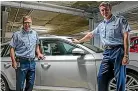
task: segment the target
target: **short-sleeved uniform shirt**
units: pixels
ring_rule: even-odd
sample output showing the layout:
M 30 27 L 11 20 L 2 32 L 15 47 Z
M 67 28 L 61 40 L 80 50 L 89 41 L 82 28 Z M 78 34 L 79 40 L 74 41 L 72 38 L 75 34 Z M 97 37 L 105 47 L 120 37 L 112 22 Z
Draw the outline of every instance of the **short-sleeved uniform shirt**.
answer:
M 10 42 L 10 46 L 14 48 L 15 50 L 15 54 L 18 58 L 19 57 L 34 58 L 35 56 L 36 45 L 39 44 L 39 41 L 37 32 L 31 29 L 27 32 L 28 31 L 24 31 L 24 29 L 21 29 L 21 30 L 14 33 L 13 34 L 12 38 Z
M 130 27 L 126 19 L 122 16 L 116 16 L 112 15 L 112 17 L 108 21 L 104 19 L 92 32 L 93 35 L 95 35 L 99 34 L 100 36 L 101 42 L 102 40 L 103 45 L 118 45 L 122 44 L 123 46 L 123 34 L 124 32 L 128 32 L 131 31 Z

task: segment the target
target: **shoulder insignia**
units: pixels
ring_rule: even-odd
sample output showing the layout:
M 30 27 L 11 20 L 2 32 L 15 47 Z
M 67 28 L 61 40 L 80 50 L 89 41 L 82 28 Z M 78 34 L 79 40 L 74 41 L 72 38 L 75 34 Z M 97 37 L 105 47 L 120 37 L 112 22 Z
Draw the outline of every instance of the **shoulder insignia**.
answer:
M 123 24 L 127 24 L 127 20 L 123 18 L 122 21 Z

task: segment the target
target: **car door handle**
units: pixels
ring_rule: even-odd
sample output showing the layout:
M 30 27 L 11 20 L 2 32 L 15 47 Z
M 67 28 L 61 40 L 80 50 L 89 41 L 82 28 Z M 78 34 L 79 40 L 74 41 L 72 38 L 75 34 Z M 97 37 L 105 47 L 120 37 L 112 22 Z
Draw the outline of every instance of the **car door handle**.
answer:
M 5 68 L 9 68 L 11 65 L 12 64 L 6 63 L 4 65 Z
M 48 70 L 51 65 L 48 63 L 45 63 L 41 64 L 41 66 L 42 68 L 47 70 L 47 68 Z

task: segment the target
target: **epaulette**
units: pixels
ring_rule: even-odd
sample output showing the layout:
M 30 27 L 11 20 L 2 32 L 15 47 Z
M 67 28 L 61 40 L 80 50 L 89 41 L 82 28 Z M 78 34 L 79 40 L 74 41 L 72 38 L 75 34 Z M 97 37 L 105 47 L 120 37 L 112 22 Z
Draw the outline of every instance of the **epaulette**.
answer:
M 124 16 L 120 15 L 116 15 L 117 18 L 122 18 L 123 20 Z
M 118 15 L 118 18 L 120 18 L 123 24 L 127 24 L 128 23 L 125 17 L 120 15 Z

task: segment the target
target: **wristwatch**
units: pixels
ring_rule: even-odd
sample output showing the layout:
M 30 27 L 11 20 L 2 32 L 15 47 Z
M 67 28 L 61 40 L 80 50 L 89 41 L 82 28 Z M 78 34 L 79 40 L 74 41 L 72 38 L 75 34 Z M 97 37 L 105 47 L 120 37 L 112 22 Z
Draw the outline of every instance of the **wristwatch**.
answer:
M 125 58 L 129 58 L 129 56 L 128 55 L 124 55 Z

